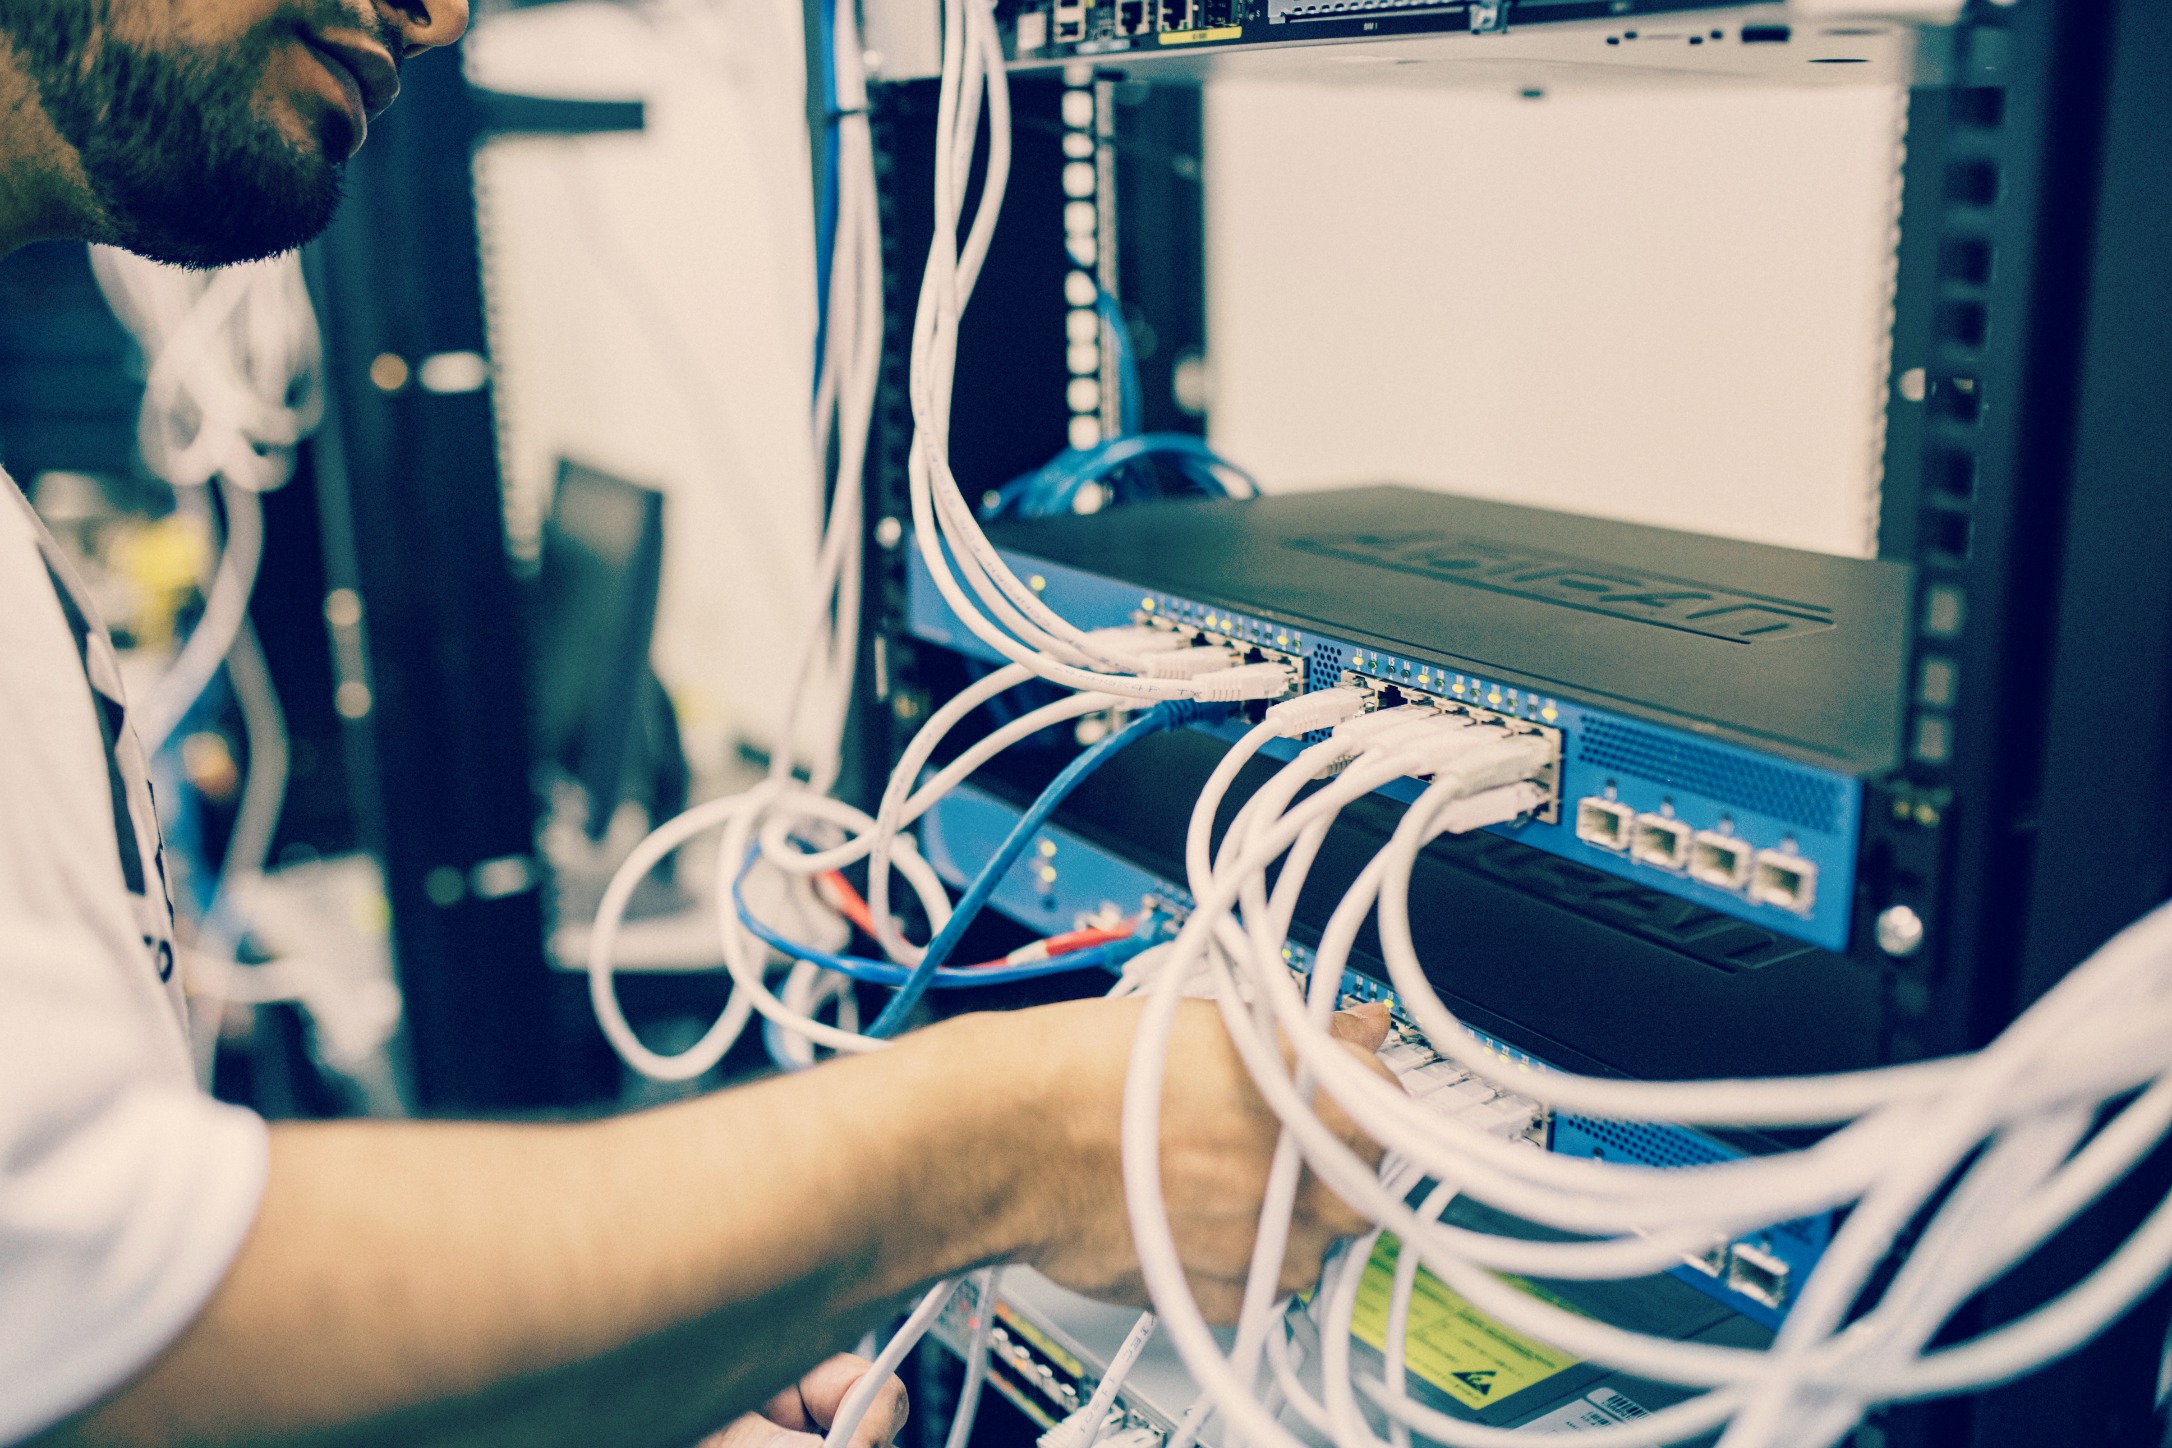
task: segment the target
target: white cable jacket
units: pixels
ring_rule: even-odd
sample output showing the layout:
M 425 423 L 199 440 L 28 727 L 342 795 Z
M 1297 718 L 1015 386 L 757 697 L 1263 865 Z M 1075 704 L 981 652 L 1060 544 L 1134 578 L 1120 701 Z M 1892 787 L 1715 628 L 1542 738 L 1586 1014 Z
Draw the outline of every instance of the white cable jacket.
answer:
M 1214 1410 L 1247 1442 L 1296 1445 L 1254 1380 L 1261 1343 L 1283 1398 L 1339 1448 L 1381 1446 L 1361 1405 L 1387 1414 L 1391 1444 L 1416 1431 L 1443 1443 L 1501 1448 L 1527 1437 L 1450 1418 L 1406 1397 L 1394 1354 L 1388 1382 L 1352 1371 L 1346 1335 L 1364 1250 L 1347 1253 L 1325 1283 L 1321 1402 L 1299 1397 L 1266 1293 L 1247 1292 L 1235 1353 L 1222 1354 L 1191 1299 L 1157 1193 L 1160 1059 L 1184 984 L 1204 967 L 1241 1058 L 1285 1126 L 1251 1281 L 1278 1267 L 1299 1161 L 1405 1243 L 1391 1287 L 1391 1312 L 1419 1264 L 1508 1325 L 1595 1361 L 1708 1390 L 1650 1417 L 1589 1435 L 1593 1444 L 1659 1444 L 1726 1426 L 1725 1448 L 1824 1446 L 1846 1437 L 1866 1406 L 1889 1397 L 1954 1391 L 2002 1380 L 2074 1347 L 2160 1280 L 2172 1260 L 2172 1204 L 2160 1210 L 2095 1274 L 2036 1313 L 1966 1344 L 1925 1352 L 1954 1309 L 2087 1205 L 2172 1127 L 2172 906 L 2121 934 L 1982 1053 L 1924 1066 L 1773 1082 L 1632 1083 L 1518 1071 L 1514 1091 L 1585 1110 L 1592 1101 L 1702 1122 L 1851 1121 L 1815 1148 L 1685 1171 L 1571 1160 L 1493 1138 L 1430 1111 L 1359 1063 L 1325 1029 L 1356 929 L 1375 912 L 1400 999 L 1439 1052 L 1483 1076 L 1491 1060 L 1429 988 L 1407 922 L 1408 872 L 1428 838 L 1484 814 L 1487 744 L 1458 757 L 1448 738 L 1392 723 L 1343 732 L 1369 743 L 1336 779 L 1299 803 L 1299 792 L 1347 742 L 1332 740 L 1302 752 L 1240 810 L 1211 861 L 1206 829 L 1241 765 L 1272 735 L 1263 725 L 1229 752 L 1201 796 L 1186 845 L 1197 908 L 1171 948 L 1141 1022 L 1126 1099 L 1126 1189 L 1144 1272 L 1162 1322 L 1205 1393 L 1187 1423 Z M 1769 1353 L 1655 1339 L 1551 1306 L 1500 1281 L 1500 1270 L 1563 1278 L 1644 1275 L 1715 1239 L 1730 1240 L 1777 1221 L 1853 1205 Z M 1307 991 L 1282 963 L 1289 911 L 1317 841 L 1336 810 L 1431 751 L 1443 767 L 1328 922 Z M 1450 1191 L 1599 1240 L 1534 1243 L 1439 1225 L 1429 1220 Z M 1876 1309 L 1850 1325 L 1844 1316 L 1897 1237 L 1962 1162 L 1988 1146 L 1942 1203 Z M 1385 1184 L 1313 1114 L 1317 1087 L 1408 1166 Z M 2096 1104 L 2147 1087 L 2089 1138 Z M 1436 1183 L 1424 1210 L 1403 1201 L 1413 1171 Z M 1286 854 L 1271 893 L 1263 872 Z

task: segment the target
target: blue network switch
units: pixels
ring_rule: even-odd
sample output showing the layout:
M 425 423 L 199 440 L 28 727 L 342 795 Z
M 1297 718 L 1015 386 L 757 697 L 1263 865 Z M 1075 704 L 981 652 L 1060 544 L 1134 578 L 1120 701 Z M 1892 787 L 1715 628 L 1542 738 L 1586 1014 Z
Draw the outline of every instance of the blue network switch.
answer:
M 1862 795 L 1860 779 L 1628 715 L 1561 691 L 1548 691 L 1357 640 L 1134 585 L 1026 554 L 1006 552 L 1006 561 L 1057 613 L 1087 630 L 1157 619 L 1233 644 L 1296 660 L 1306 689 L 1328 688 L 1353 677 L 1403 696 L 1473 707 L 1560 731 L 1563 747 L 1558 810 L 1492 832 L 1829 950 L 1844 951 L 1849 940 Z M 1001 658 L 957 623 L 915 552 L 911 554 L 907 620 L 916 637 L 991 662 Z M 1414 798 L 1420 786 L 1414 780 L 1383 791 L 1393 797 Z M 1267 751 L 1287 758 L 1297 746 L 1285 742 Z

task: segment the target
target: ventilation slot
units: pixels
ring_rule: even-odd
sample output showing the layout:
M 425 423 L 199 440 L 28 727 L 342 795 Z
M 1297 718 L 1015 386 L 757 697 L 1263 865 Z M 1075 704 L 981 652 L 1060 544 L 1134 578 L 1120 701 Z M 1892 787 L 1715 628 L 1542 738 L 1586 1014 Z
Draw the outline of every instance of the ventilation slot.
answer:
M 1693 792 L 1718 802 L 1784 821 L 1810 831 L 1830 833 L 1838 828 L 1844 800 L 1840 782 L 1603 719 L 1588 723 L 1579 742 L 1579 759 L 1588 764 Z
M 1733 1159 L 1734 1154 L 1675 1129 L 1577 1116 L 1563 1116 L 1558 1124 L 1575 1128 L 1603 1145 L 1608 1158 L 1656 1167 L 1677 1168 L 1700 1166 Z
M 1307 691 L 1334 687 L 1339 681 L 1346 664 L 1348 650 L 1342 646 L 1322 643 L 1314 646 L 1307 663 Z

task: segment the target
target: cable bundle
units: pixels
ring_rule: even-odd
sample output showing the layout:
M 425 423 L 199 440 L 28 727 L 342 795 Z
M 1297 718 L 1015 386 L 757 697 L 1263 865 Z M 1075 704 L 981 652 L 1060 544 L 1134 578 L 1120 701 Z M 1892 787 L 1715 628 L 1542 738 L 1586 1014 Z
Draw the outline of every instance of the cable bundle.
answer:
M 1083 631 L 1051 612 L 994 552 L 948 466 L 948 421 L 958 325 L 993 233 L 1009 165 L 1008 94 L 992 11 L 984 0 L 957 0 L 945 8 L 944 72 L 937 125 L 936 226 L 915 320 L 910 388 L 915 430 L 909 470 L 916 541 L 960 619 L 1011 661 L 939 709 L 908 745 L 874 816 L 831 798 L 858 647 L 863 509 L 861 479 L 882 340 L 880 249 L 866 90 L 850 0 L 831 16 L 838 189 L 834 246 L 814 421 L 817 456 L 826 456 L 834 423 L 838 461 L 817 583 L 818 604 L 784 736 L 765 781 L 749 792 L 697 806 L 652 832 L 623 864 L 604 895 L 589 943 L 590 998 L 602 1028 L 623 1059 L 652 1078 L 690 1080 L 715 1066 L 757 1012 L 772 1026 L 780 1054 L 796 1066 L 811 1058 L 804 1044 L 842 1052 L 875 1049 L 896 1033 L 930 985 L 990 984 L 1007 977 L 994 969 L 946 966 L 949 953 L 1012 861 L 1070 788 L 1130 741 L 1189 720 L 1198 706 L 1277 697 L 1297 682 L 1282 664 L 1242 664 L 1230 653 L 1141 628 Z M 638 881 L 676 848 L 710 829 L 722 829 L 715 895 L 723 957 L 736 985 L 731 1001 L 694 1047 L 666 1056 L 640 1043 L 614 998 L 612 956 L 621 919 Z M 999 750 L 1065 719 L 1154 705 L 1073 763 L 953 910 L 941 883 L 904 829 Z M 884 959 L 859 959 L 799 946 L 751 908 L 757 876 L 766 874 L 804 919 L 825 916 L 815 882 L 865 860 L 867 920 Z M 1037 677 L 1081 691 L 1010 721 L 923 784 L 920 777 L 943 740 L 972 710 Z M 782 999 L 765 981 L 773 949 L 805 964 L 894 986 L 896 994 L 865 1031 L 815 1019 L 813 1004 L 843 997 L 818 974 L 795 972 Z M 890 913 L 893 870 L 904 877 L 936 934 L 924 947 L 903 939 Z M 1065 955 L 1048 966 L 1122 965 L 1130 948 L 1110 943 L 1100 956 Z M 985 182 L 976 200 L 966 192 L 987 112 Z
M 204 612 L 176 660 L 130 715 L 147 753 L 156 753 L 202 692 L 241 635 L 261 553 L 262 523 L 256 495 L 282 485 L 291 473 L 294 449 L 321 420 L 323 405 L 321 338 L 296 254 L 206 273 L 164 266 L 106 246 L 89 248 L 94 272 L 109 304 L 143 350 L 147 372 L 138 428 L 139 452 L 151 471 L 175 490 L 178 506 L 209 516 L 205 490 L 217 483 L 225 513 L 225 543 L 206 590 Z
M 2071 1351 L 2145 1294 L 2172 1264 L 2172 1202 L 2158 1208 L 2114 1256 L 2068 1293 L 2025 1317 L 1955 1346 L 1926 1347 L 1959 1307 L 2093 1202 L 2172 1128 L 2172 906 L 2118 936 L 1979 1054 L 1923 1064 L 1821 1077 L 1667 1083 L 1614 1081 L 1550 1071 L 1517 1074 L 1514 1090 L 1558 1109 L 1625 1120 L 1747 1126 L 1844 1124 L 1810 1149 L 1692 1168 L 1666 1169 L 1557 1157 L 1431 1112 L 1347 1051 L 1327 1030 L 1356 932 L 1372 916 L 1400 1002 L 1435 1050 L 1482 1077 L 1493 1058 L 1429 987 L 1410 929 L 1407 892 L 1418 851 L 1437 834 L 1496 819 L 1515 789 L 1506 743 L 1483 744 L 1470 726 L 1443 737 L 1418 720 L 1309 747 L 1246 804 L 1211 861 L 1207 836 L 1221 794 L 1269 732 L 1255 729 L 1218 767 L 1193 816 L 1188 864 L 1199 907 L 1179 933 L 1140 1027 L 1125 1102 L 1126 1191 L 1144 1272 L 1162 1321 L 1205 1393 L 1190 1432 L 1210 1405 L 1247 1442 L 1293 1448 L 1303 1440 L 1266 1405 L 1271 1393 L 1339 1448 L 1401 1448 L 1412 1431 L 1457 1448 L 1504 1448 L 1527 1437 L 1449 1417 L 1404 1392 L 1401 1335 L 1417 1264 L 1509 1326 L 1596 1362 L 1704 1391 L 1640 1420 L 1590 1434 L 1593 1444 L 1661 1444 L 1724 1428 L 1722 1448 L 1823 1448 L 1846 1437 L 1869 1405 L 1999 1383 Z M 1203 970 L 1251 1075 L 1284 1124 L 1234 1353 L 1219 1349 L 1188 1289 L 1159 1196 L 1158 1113 L 1165 1052 L 1184 980 Z M 1852 1208 L 1768 1351 L 1685 1343 L 1629 1331 L 1535 1299 L 1494 1274 L 1598 1280 L 1650 1275 L 1763 1226 L 1845 1207 Z M 1284 955 L 1290 913 L 1317 847 L 1337 810 L 1390 777 L 1434 767 L 1434 779 L 1332 914 L 1303 986 Z M 1322 1293 L 1318 1393 L 1293 1372 L 1274 1291 L 1300 1170 L 1308 1167 L 1379 1226 L 1333 1265 Z M 1400 1238 L 1384 1374 L 1354 1369 L 1348 1343 L 1359 1283 L 1381 1230 Z M 1458 1194 L 1577 1238 L 1539 1242 L 1473 1231 L 1435 1220 Z M 1384 1177 L 1353 1152 L 1314 1113 L 1319 1090 L 1390 1151 Z M 1864 1309 L 1857 1302 L 1911 1223 L 1922 1231 L 1892 1280 Z M 1299 788 L 1333 770 L 1334 781 L 1294 806 Z
M 92 246 L 93 271 L 109 304 L 144 352 L 147 374 L 138 427 L 139 450 L 147 467 L 174 490 L 177 507 L 213 523 L 209 491 L 216 484 L 223 516 L 223 547 L 203 587 L 205 607 L 178 654 L 128 714 L 147 756 L 159 752 L 224 665 L 243 718 L 250 766 L 212 903 L 198 935 L 201 958 L 226 963 L 241 932 L 232 902 L 262 870 L 284 798 L 289 750 L 284 717 L 247 613 L 262 553 L 263 525 L 259 494 L 283 485 L 292 472 L 294 448 L 318 426 L 323 410 L 322 341 L 297 254 L 205 273 L 162 265 L 110 247 Z M 208 1081 L 220 1012 L 213 1009 L 191 1028 L 199 1073 Z M 216 967 L 196 988 L 219 1000 L 231 984 Z

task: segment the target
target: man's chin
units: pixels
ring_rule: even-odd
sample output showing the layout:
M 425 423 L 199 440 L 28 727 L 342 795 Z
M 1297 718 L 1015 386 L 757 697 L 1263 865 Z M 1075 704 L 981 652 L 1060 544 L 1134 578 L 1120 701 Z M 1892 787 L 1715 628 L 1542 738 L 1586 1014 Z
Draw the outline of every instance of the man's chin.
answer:
M 116 197 L 108 208 L 115 243 L 129 251 L 166 264 L 201 269 L 246 263 L 288 252 L 316 238 L 328 227 L 344 194 L 342 167 L 320 161 L 313 177 L 291 177 L 279 186 L 246 185 L 208 180 L 181 192 Z M 209 207 L 205 198 L 217 198 Z

